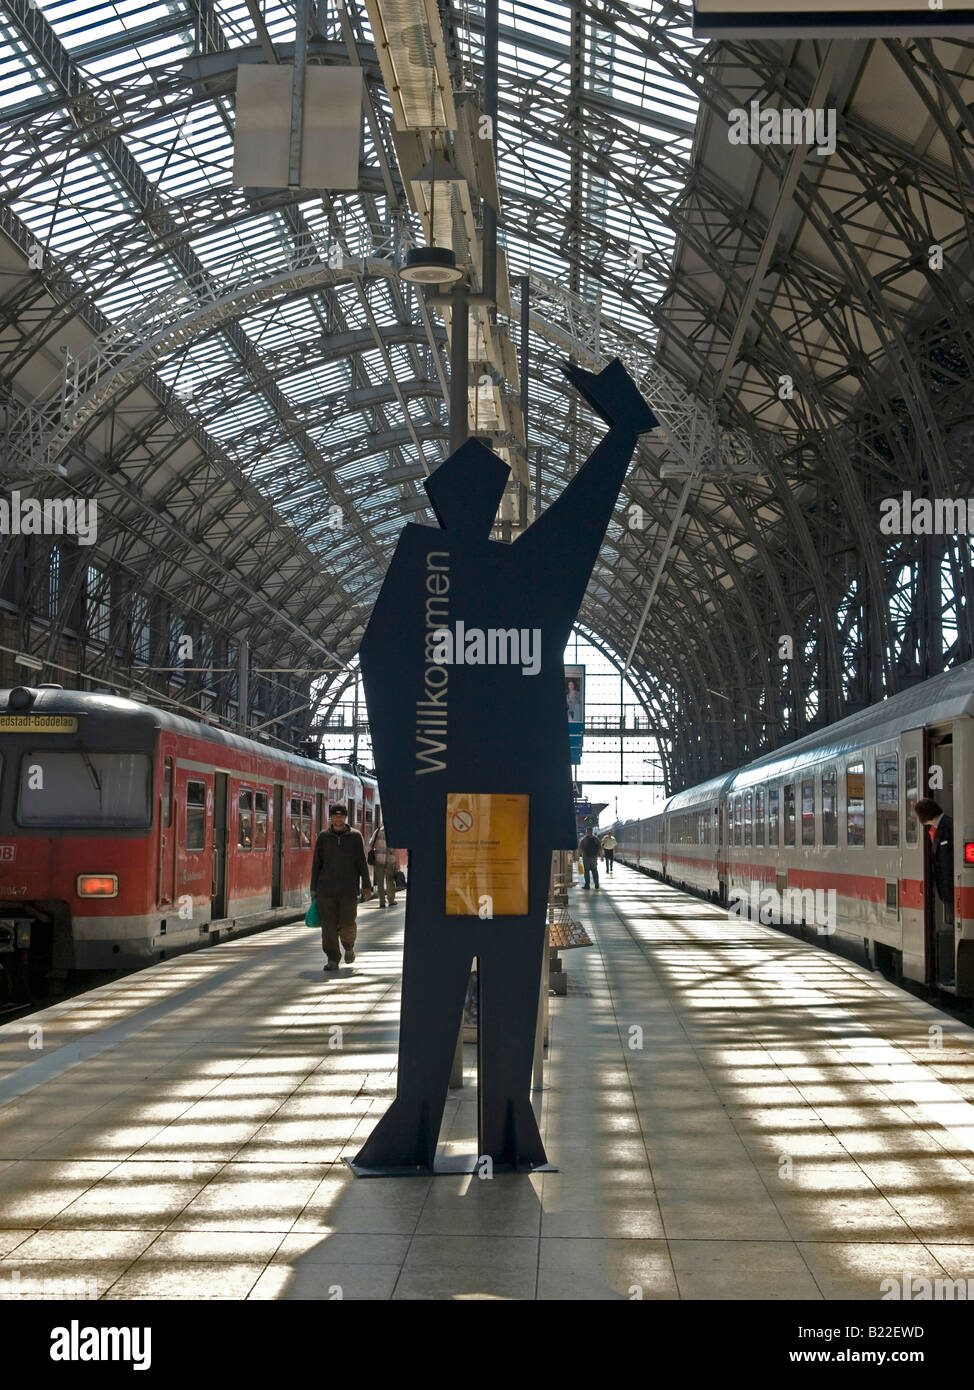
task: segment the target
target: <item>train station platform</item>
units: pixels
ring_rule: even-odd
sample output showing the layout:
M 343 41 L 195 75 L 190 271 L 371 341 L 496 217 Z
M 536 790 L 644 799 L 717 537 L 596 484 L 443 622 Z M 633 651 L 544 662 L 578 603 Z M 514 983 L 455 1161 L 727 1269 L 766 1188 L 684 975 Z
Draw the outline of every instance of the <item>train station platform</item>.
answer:
M 551 1000 L 550 1044 L 539 1114 L 554 1173 L 357 1180 L 341 1160 L 355 1153 L 394 1093 L 403 909 L 361 908 L 358 960 L 336 976 L 322 977 L 319 935 L 297 924 L 176 958 L 0 1028 L 0 1298 L 345 1300 L 881 1299 L 887 1280 L 974 1279 L 974 1032 L 848 961 L 715 908 L 619 866 L 598 894 L 572 888 L 572 906 L 596 944 L 567 954 L 568 994 Z M 475 1150 L 475 1090 L 453 1092 L 444 1122 L 445 1152 Z

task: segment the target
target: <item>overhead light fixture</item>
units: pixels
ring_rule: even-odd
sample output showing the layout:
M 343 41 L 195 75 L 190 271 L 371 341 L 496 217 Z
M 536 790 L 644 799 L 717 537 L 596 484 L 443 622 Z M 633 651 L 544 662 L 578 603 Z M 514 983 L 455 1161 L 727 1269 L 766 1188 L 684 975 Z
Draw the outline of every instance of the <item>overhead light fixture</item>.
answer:
M 33 670 L 43 670 L 44 662 L 36 658 L 23 653 L 17 653 L 14 657 L 14 663 Z
M 463 272 L 457 267 L 455 254 L 451 248 L 431 246 L 409 248 L 405 262 L 399 272 L 400 278 L 416 283 L 438 285 L 454 283 L 462 278 Z
M 407 252 L 405 261 L 399 272 L 400 278 L 409 282 L 431 285 L 443 285 L 458 282 L 465 273 L 457 266 L 455 253 L 451 247 L 439 247 L 435 245 L 436 186 L 438 182 L 450 184 L 456 180 L 456 172 L 447 160 L 441 160 L 441 174 L 437 170 L 436 138 L 438 133 L 435 129 L 430 132 L 431 148 L 431 158 L 413 179 L 414 183 L 429 183 L 430 189 L 429 224 L 431 245 L 424 247 L 412 247 Z

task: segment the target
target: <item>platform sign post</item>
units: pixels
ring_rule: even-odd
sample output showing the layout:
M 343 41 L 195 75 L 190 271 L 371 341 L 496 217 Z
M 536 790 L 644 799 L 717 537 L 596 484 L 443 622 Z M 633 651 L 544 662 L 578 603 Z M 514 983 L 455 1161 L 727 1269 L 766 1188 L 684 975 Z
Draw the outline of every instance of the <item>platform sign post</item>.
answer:
M 575 848 L 564 651 L 639 434 L 653 430 L 657 421 L 617 359 L 597 375 L 571 365 L 563 370 L 610 429 L 558 499 L 509 545 L 489 538 L 510 469 L 477 439 L 464 442 L 424 483 L 440 527 L 405 525 L 363 639 L 360 656 L 388 841 L 409 850 L 397 1096 L 350 1165 L 359 1177 L 472 1170 L 489 1158 L 492 1169 L 528 1171 L 548 1164 L 530 1097 L 541 978 L 548 940 L 547 903 L 553 850 Z M 436 1159 L 438 1136 L 471 966 L 476 958 L 478 988 L 478 1153 L 454 1162 Z

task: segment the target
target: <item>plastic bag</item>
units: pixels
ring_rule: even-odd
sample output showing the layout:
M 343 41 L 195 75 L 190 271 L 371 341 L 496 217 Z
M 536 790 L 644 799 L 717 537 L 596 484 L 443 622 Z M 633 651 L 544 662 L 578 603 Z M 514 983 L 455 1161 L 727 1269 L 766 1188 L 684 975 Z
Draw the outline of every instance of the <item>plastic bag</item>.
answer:
M 321 925 L 317 907 L 316 899 L 312 897 L 305 916 L 305 925 L 311 928 L 320 928 Z

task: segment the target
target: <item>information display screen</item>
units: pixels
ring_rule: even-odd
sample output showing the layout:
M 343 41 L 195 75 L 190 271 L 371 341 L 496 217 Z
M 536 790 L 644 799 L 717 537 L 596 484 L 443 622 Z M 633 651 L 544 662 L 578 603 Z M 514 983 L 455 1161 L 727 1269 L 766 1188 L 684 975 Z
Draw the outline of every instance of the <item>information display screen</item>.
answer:
M 974 9 L 968 4 L 953 4 L 948 0 L 936 5 L 918 5 L 915 0 L 844 0 L 818 0 L 814 6 L 807 0 L 790 0 L 784 4 L 767 0 L 694 0 L 693 32 L 695 36 L 716 38 L 725 37 L 752 38 L 836 36 L 851 37 L 905 37 L 938 34 L 961 36 L 974 33 Z
M 485 794 L 451 793 L 447 797 L 446 828 L 446 916 L 489 917 L 528 914 L 528 866 L 529 796 L 518 794 Z
M 25 732 L 59 734 L 73 734 L 78 732 L 78 717 L 63 715 L 0 715 L 0 733 Z

